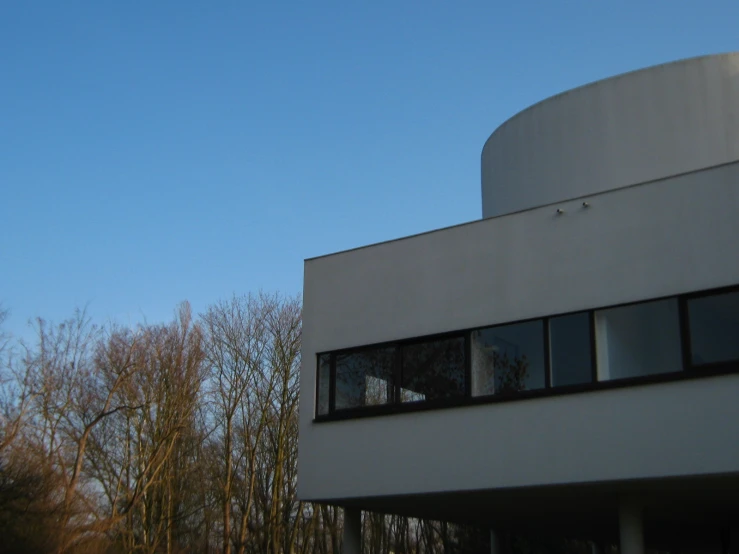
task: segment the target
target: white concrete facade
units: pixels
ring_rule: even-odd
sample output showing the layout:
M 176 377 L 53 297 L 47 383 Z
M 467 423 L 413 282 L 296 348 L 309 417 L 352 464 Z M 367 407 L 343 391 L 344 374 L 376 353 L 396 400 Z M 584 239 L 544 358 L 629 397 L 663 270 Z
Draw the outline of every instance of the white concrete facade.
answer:
M 480 405 L 332 421 L 315 422 L 317 353 L 524 320 L 739 285 L 739 53 L 682 61 L 623 75 L 553 97 L 513 117 L 492 134 L 482 152 L 483 220 L 310 260 L 305 262 L 303 349 L 301 380 L 298 488 L 301 499 L 362 505 L 362 499 L 415 495 L 597 485 L 655 479 L 739 475 L 739 427 L 726 423 L 739 421 L 739 373 Z M 639 524 L 626 512 L 630 527 L 632 539 Z
M 566 213 L 558 217 L 550 206 L 321 258 L 306 262 L 304 317 L 304 367 L 301 376 L 300 495 L 311 499 L 456 490 L 711 472 L 739 471 L 739 428 L 726 429 L 731 435 L 699 433 L 702 448 L 699 459 L 674 455 L 683 449 L 686 429 L 723 429 L 723 421 L 739 421 L 739 404 L 728 401 L 739 394 L 739 377 L 676 383 L 544 399 L 322 424 L 312 423 L 315 400 L 315 353 L 325 351 L 642 300 L 739 283 L 739 257 L 725 254 L 739 250 L 739 163 L 654 184 L 609 192 L 589 199 L 591 206 L 583 209 L 581 200 L 560 204 Z M 516 440 L 519 425 L 490 425 L 500 421 L 524 422 L 525 440 Z M 685 411 L 685 404 L 695 406 L 699 397 L 705 400 L 707 410 Z M 613 452 L 643 453 L 626 463 Z M 643 426 L 643 420 L 654 419 L 665 415 L 664 425 Z M 441 434 L 453 442 L 440 450 L 438 440 Z M 628 417 L 617 416 L 625 404 L 631 406 Z M 544 466 L 538 461 L 545 454 L 551 461 Z M 714 403 L 715 394 L 727 401 Z M 593 412 L 584 422 L 582 414 Z

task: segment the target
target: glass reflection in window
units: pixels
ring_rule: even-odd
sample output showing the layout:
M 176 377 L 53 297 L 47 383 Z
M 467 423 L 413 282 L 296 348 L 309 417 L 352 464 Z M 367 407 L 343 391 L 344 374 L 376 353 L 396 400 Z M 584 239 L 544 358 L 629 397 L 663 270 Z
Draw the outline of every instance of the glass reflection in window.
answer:
M 392 346 L 383 348 L 373 348 L 350 353 L 336 353 L 336 377 L 335 410 L 392 403 L 393 385 L 393 372 L 395 357 L 395 350 Z
M 323 354 L 319 356 L 318 363 L 318 390 L 317 411 L 317 415 L 325 415 L 329 413 L 330 379 L 330 354 Z
M 739 361 L 739 291 L 723 294 L 717 294 L 688 300 L 688 306 L 690 337 L 691 365 L 698 366 L 733 361 Z
M 463 396 L 465 391 L 465 366 L 464 337 L 455 337 L 447 339 L 435 340 L 402 346 L 402 355 L 401 402 L 409 402 L 458 397 Z
M 592 382 L 592 358 L 590 317 L 588 311 L 574 314 L 550 318 L 549 323 L 551 382 L 553 387 L 587 383 Z
M 682 366 L 678 308 L 677 299 L 667 299 L 595 311 L 596 344 L 598 381 L 604 381 L 680 371 Z
M 545 388 L 545 370 L 543 320 L 538 320 L 518 324 L 497 326 L 473 331 L 471 337 L 472 395 L 477 396 L 508 393 Z

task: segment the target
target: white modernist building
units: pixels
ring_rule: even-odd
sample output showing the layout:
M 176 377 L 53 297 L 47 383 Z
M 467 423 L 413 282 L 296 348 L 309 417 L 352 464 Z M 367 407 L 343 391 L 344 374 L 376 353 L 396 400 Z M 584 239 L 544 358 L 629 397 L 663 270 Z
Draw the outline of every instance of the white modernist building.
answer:
M 617 76 L 557 95 L 516 114 L 489 137 L 482 151 L 482 220 L 309 260 L 305 263 L 303 353 L 300 408 L 299 494 L 302 499 L 346 507 L 345 551 L 357 553 L 359 509 L 478 524 L 503 532 L 548 533 L 620 545 L 623 554 L 655 549 L 722 553 L 739 547 L 730 530 L 739 522 L 739 52 L 685 60 Z

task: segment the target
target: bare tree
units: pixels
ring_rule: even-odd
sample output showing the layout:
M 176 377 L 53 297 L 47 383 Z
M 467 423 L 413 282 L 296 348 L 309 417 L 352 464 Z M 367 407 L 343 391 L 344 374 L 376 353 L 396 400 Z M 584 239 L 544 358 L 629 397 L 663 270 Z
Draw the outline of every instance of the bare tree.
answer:
M 16 347 L 0 334 L 0 528 L 19 551 L 62 552 L 176 553 L 186 551 L 231 554 L 340 554 L 342 511 L 332 506 L 308 504 L 297 501 L 298 392 L 302 325 L 300 299 L 262 293 L 235 297 L 212 305 L 196 322 L 185 302 L 169 324 L 96 328 L 82 310 L 57 326 L 36 319 L 36 341 Z M 368 513 L 362 519 L 365 554 L 446 554 L 476 551 L 476 531 L 447 523 Z M 380 401 L 389 393 L 380 381 L 366 391 Z M 509 380 L 519 382 L 526 369 L 518 367 Z
M 205 334 L 204 348 L 209 369 L 213 419 L 218 433 L 214 436 L 219 442 L 219 462 L 216 469 L 220 486 L 220 501 L 222 517 L 222 549 L 225 554 L 230 554 L 233 541 L 237 544 L 239 552 L 243 552 L 247 539 L 248 519 L 251 508 L 254 480 L 251 476 L 255 454 L 255 443 L 259 442 L 266 423 L 263 413 L 264 398 L 254 392 L 265 379 L 263 358 L 267 343 L 265 319 L 265 311 L 271 308 L 262 297 L 244 296 L 240 297 L 234 296 L 230 300 L 212 305 L 201 318 Z M 239 483 L 243 500 L 241 504 L 241 517 L 237 537 L 232 536 L 232 514 L 234 510 L 234 481 Z
M 179 525 L 187 514 L 188 507 L 182 493 L 187 490 L 187 479 L 195 476 L 186 474 L 194 436 L 194 425 L 204 377 L 203 368 L 202 332 L 192 319 L 189 305 L 182 304 L 175 320 L 167 326 L 148 326 L 136 352 L 135 376 L 126 392 L 131 404 L 140 403 L 144 409 L 135 411 L 129 421 L 130 471 L 128 475 L 127 492 L 122 511 L 129 514 L 127 532 L 129 545 L 145 552 L 154 552 L 163 547 L 168 554 L 174 550 Z
M 16 439 L 26 421 L 32 396 L 29 369 L 25 364 L 19 364 L 14 360 L 10 334 L 2 328 L 10 312 L 0 305 L 0 460 L 8 448 Z

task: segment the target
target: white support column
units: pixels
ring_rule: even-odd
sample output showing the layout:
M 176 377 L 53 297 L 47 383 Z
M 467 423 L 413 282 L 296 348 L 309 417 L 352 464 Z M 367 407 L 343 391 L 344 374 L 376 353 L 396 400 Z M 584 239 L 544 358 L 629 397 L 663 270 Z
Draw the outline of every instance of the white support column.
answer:
M 739 526 L 733 526 L 721 530 L 722 554 L 739 554 Z
M 620 554 L 645 554 L 643 531 L 643 509 L 639 503 L 628 499 L 622 499 L 619 506 L 619 523 L 620 545 Z
M 490 554 L 502 554 L 502 551 L 500 547 L 500 544 L 497 533 L 493 529 L 490 532 Z
M 344 508 L 344 522 L 343 531 L 342 554 L 361 554 L 361 510 L 356 508 Z

